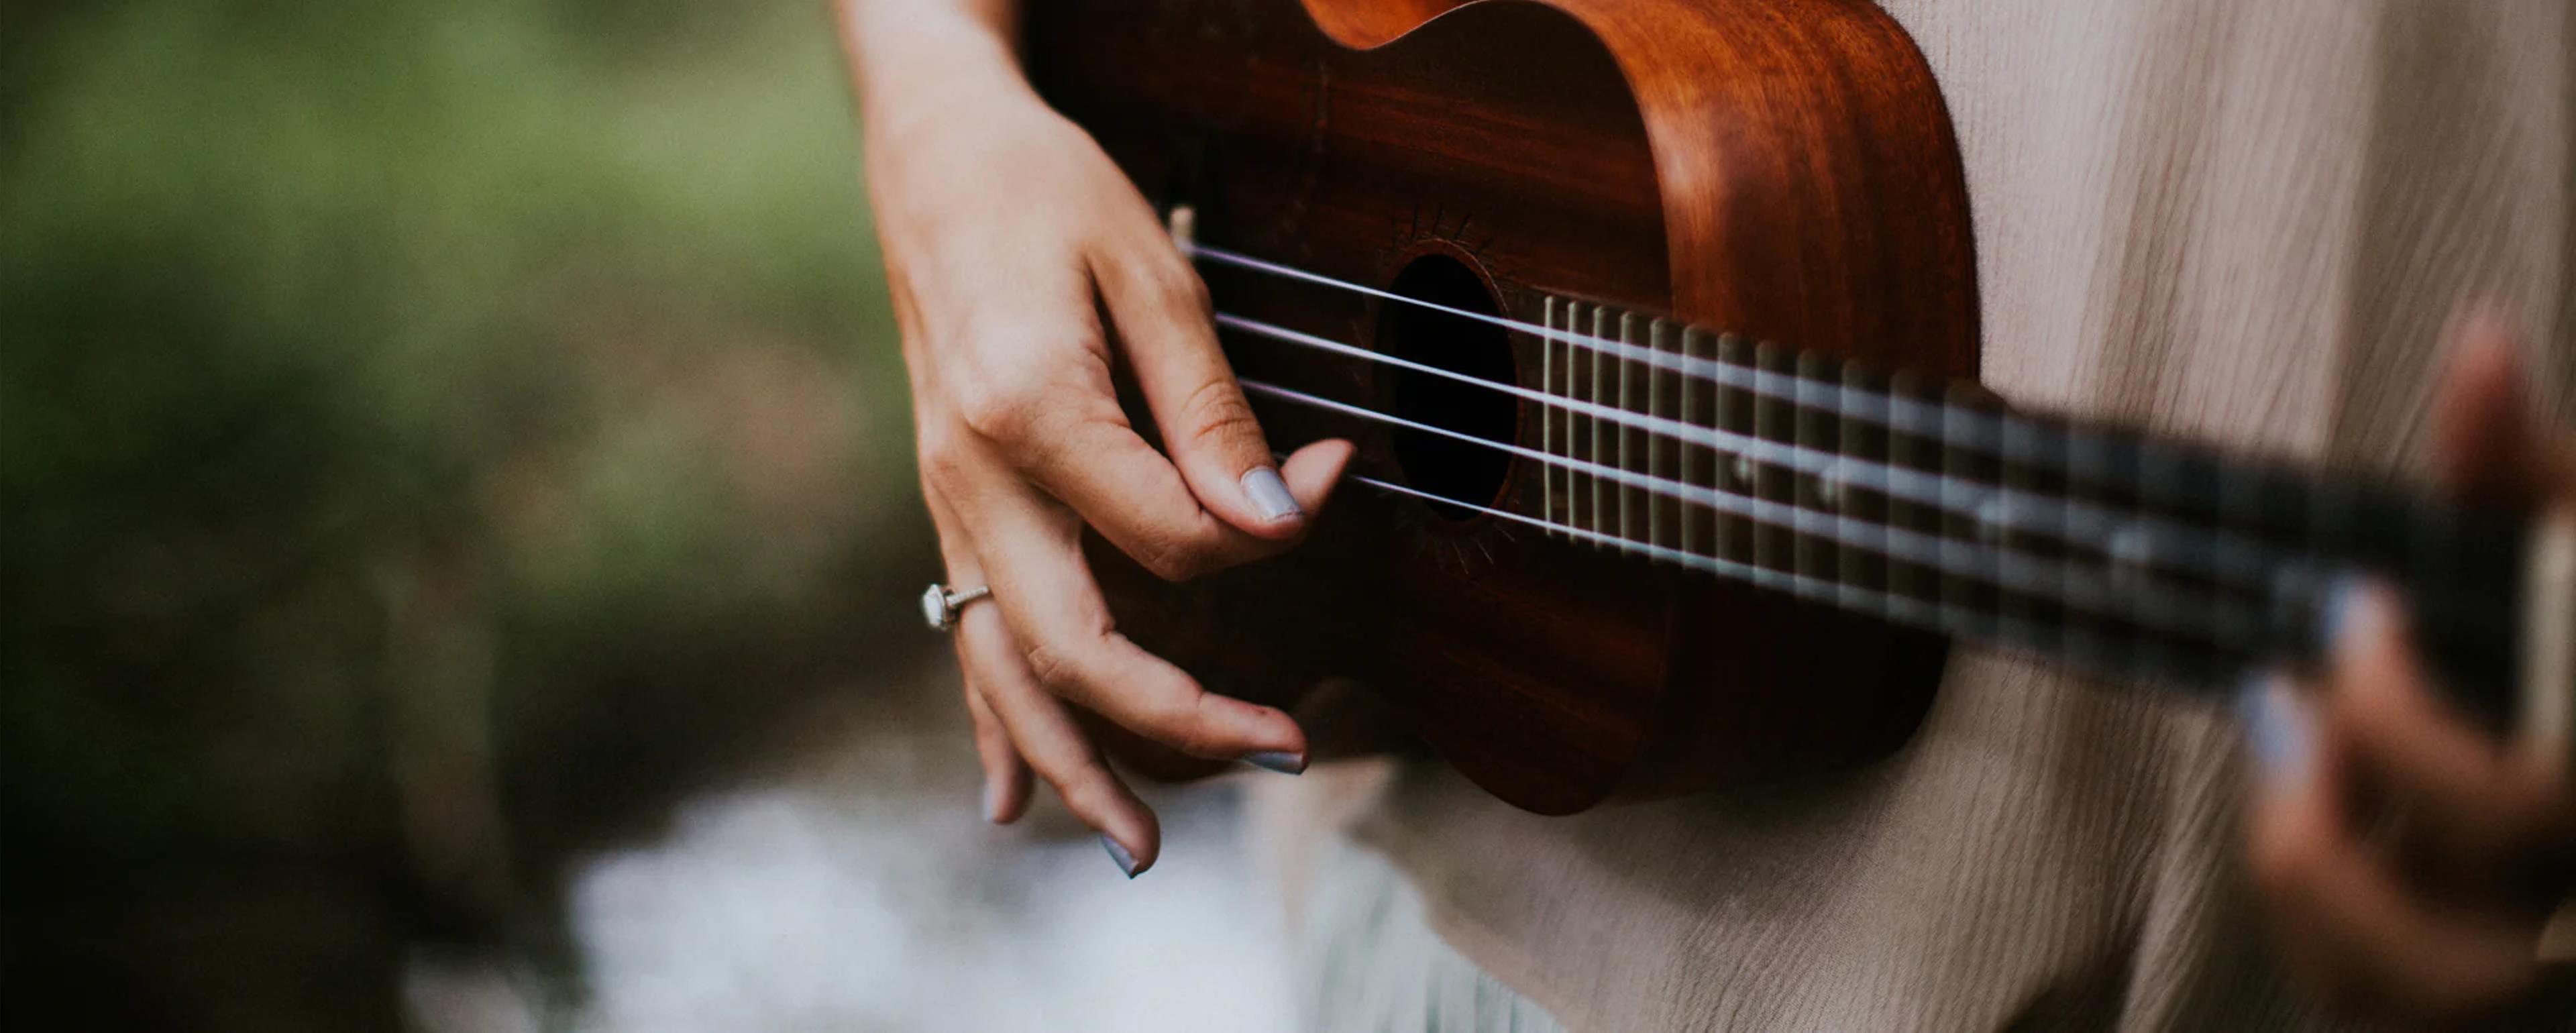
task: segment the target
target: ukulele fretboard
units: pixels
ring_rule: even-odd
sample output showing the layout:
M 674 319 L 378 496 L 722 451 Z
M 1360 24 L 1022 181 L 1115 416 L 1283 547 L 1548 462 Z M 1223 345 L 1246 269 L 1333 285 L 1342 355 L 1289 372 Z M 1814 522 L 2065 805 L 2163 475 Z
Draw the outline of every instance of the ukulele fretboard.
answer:
M 1556 536 L 1758 584 L 1887 619 L 2041 653 L 2099 673 L 2207 686 L 2228 686 L 2262 657 L 2309 657 L 2318 644 L 2323 602 L 2338 579 L 2365 571 L 2408 590 L 2420 639 L 2455 684 L 2493 688 L 2482 708 L 2497 714 L 2513 681 L 2524 523 L 2514 516 L 2465 510 L 2349 479 L 2321 478 L 2134 434 L 2009 411 L 1972 385 L 1936 382 L 1580 301 L 1545 299 L 1537 408 L 1535 520 Z

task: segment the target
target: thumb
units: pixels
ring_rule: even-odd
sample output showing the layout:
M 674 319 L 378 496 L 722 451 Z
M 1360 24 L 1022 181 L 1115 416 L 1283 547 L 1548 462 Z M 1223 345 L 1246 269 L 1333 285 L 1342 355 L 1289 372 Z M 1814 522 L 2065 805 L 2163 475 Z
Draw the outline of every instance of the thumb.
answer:
M 2523 388 L 2516 333 L 2492 310 L 2477 310 L 2458 321 L 2448 335 L 2448 368 L 2437 402 L 2436 466 L 2447 483 L 2470 498 L 2498 504 L 2531 504 L 2576 485 L 2576 460 L 2544 431 Z
M 1172 461 L 1201 505 L 1224 522 L 1260 538 L 1287 539 L 1304 532 L 1311 504 L 1320 504 L 1322 487 L 1305 475 L 1293 491 L 1217 341 L 1206 290 L 1185 260 L 1167 246 L 1142 258 L 1100 263 L 1095 272 L 1104 303 Z

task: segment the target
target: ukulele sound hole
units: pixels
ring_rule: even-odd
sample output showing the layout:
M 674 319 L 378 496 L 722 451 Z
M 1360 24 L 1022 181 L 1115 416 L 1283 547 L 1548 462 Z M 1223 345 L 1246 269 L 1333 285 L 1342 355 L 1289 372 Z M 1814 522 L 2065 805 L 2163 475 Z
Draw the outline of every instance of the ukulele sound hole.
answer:
M 1479 380 L 1506 385 L 1517 383 L 1506 331 L 1497 325 L 1419 306 L 1390 302 L 1384 306 L 1377 339 L 1382 352 Z M 1491 505 L 1500 494 L 1512 457 L 1502 450 L 1427 431 L 1405 428 L 1397 430 L 1392 444 L 1397 461 L 1414 487 L 1441 497 L 1479 505 Z M 1507 443 L 1515 441 L 1516 400 L 1505 392 L 1423 372 L 1395 369 L 1393 373 L 1393 410 L 1399 417 L 1487 441 Z M 1486 316 L 1498 314 L 1497 305 L 1481 278 L 1463 263 L 1443 255 L 1427 255 L 1404 267 L 1389 289 L 1395 293 Z M 1478 515 L 1472 508 L 1434 502 L 1429 507 L 1443 517 L 1462 521 Z

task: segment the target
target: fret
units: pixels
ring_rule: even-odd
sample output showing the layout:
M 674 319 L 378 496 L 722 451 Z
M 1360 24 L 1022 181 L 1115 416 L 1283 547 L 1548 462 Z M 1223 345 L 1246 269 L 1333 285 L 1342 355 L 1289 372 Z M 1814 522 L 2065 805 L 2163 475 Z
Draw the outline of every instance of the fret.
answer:
M 1987 554 L 1969 547 L 1991 538 L 1985 515 L 1995 500 L 1996 456 L 1957 444 L 1970 440 L 1983 394 L 1967 384 L 1952 385 L 1942 402 L 1944 436 L 1942 440 L 1943 566 L 1941 597 L 1943 605 L 1961 612 L 1963 621 L 1976 637 L 1992 637 L 2000 613 L 1995 585 L 1998 574 L 1992 569 L 1976 569 Z
M 2213 454 L 2199 449 L 2163 442 L 2143 441 L 2138 444 L 2142 497 L 2146 505 L 2184 527 L 2204 529 L 2219 546 L 2215 575 L 2176 576 L 2159 572 L 2159 583 L 2177 586 L 2175 590 L 2199 592 L 2217 604 L 2220 583 L 2267 584 L 2278 572 L 2256 547 L 2257 537 L 2226 519 L 2227 469 Z M 2235 675 L 2237 666 L 2215 657 L 2209 643 L 2159 633 L 2148 638 L 2143 655 L 2157 675 L 2170 678 L 2219 680 Z
M 2293 638 L 2303 634 L 2302 625 L 2314 625 L 2313 600 L 2317 593 L 2315 554 L 2303 529 L 2316 521 L 2311 507 L 2323 497 L 2312 499 L 2303 488 L 2250 463 L 2222 463 L 2213 459 L 2218 484 L 2219 514 L 2215 530 L 2256 540 L 2296 547 L 2308 555 L 2289 564 L 2276 566 L 2254 590 L 2258 601 L 2263 640 L 2302 649 Z M 2209 592 L 2215 604 L 2223 605 L 2231 590 L 2215 584 L 2192 588 Z
M 1885 615 L 1884 595 L 1890 588 L 1885 525 L 1890 518 L 1886 495 L 1845 482 L 1839 489 L 1838 526 L 1845 538 L 1838 575 L 1845 607 L 1864 613 Z M 1889 377 L 1855 362 L 1844 366 L 1841 384 L 1848 392 L 1840 438 L 1843 453 L 1865 463 L 1883 463 L 1890 459 L 1889 438 L 1885 423 L 1888 410 Z
M 2190 567 L 2160 528 L 2163 518 L 2147 503 L 2148 493 L 2141 438 L 2094 429 L 2071 428 L 2068 458 L 2069 501 L 2082 504 L 2085 511 L 2080 520 L 2071 504 L 2066 515 L 2069 535 L 2104 552 L 2115 576 L 2140 584 L 2151 571 L 2167 567 Z
M 2198 450 L 2163 442 L 2139 440 L 2132 443 L 2138 455 L 2139 493 L 2142 508 L 2186 527 L 2220 529 L 2220 467 L 2215 458 Z M 2220 576 L 2251 581 L 2266 574 L 2259 556 L 2243 548 L 2220 548 L 2217 566 Z M 2245 543 L 2240 536 L 2225 539 Z
M 1541 394 L 1551 398 L 1563 397 L 1557 370 L 1557 354 L 1561 349 L 1555 332 L 1560 330 L 1563 305 L 1551 295 L 1542 297 L 1542 325 L 1548 332 L 1541 335 Z M 1551 538 L 1563 538 L 1565 533 L 1557 527 L 1566 517 L 1557 507 L 1562 496 L 1558 489 L 1563 467 L 1550 463 L 1539 472 L 1542 489 L 1541 515 L 1550 526 L 1542 533 Z M 1541 453 L 1552 458 L 1562 457 L 1557 444 L 1560 438 L 1557 430 L 1563 411 L 1561 407 L 1550 405 L 1541 408 Z
M 2118 439 L 2118 445 L 2131 453 L 2137 474 L 2137 494 L 2142 513 L 2154 513 L 2184 527 L 2217 528 L 2218 469 L 2202 455 L 2171 445 L 2132 439 Z M 2132 673 L 2156 676 L 2188 667 L 2199 645 L 2158 627 L 2145 610 L 2143 592 L 2132 595 L 2132 605 L 2119 615 L 2132 632 L 2130 658 Z M 2207 583 L 2202 577 L 2174 577 L 2160 551 L 2161 541 L 2142 532 L 2133 541 L 2139 560 L 2136 582 L 2142 589 L 2169 586 L 2182 591 Z
M 2314 485 L 2308 494 L 2302 537 L 2307 554 L 2315 558 L 2313 577 L 2308 585 L 2277 584 L 2274 589 L 2276 622 L 2287 623 L 2306 616 L 2309 625 L 2304 629 L 2306 641 L 2288 639 L 2278 640 L 2297 656 L 2323 658 L 2331 645 L 2332 597 L 2338 578 L 2355 575 L 2389 577 L 2393 572 L 2355 551 L 2354 519 L 2359 499 L 2356 486 L 2344 481 L 2329 481 Z
M 1618 525 L 1614 508 L 1619 488 L 1604 478 L 1590 477 L 1591 520 L 1588 529 L 1615 539 Z M 1594 350 L 1592 354 L 1590 403 L 1611 407 L 1615 388 L 1611 355 L 1605 350 Z M 1616 469 L 1619 464 L 1614 450 L 1618 428 L 1608 420 L 1594 419 L 1591 423 L 1590 460 Z M 1603 306 L 1590 306 L 1591 337 L 1609 340 L 1613 336 L 1609 310 Z M 1598 546 L 1604 539 L 1594 538 Z
M 2067 441 L 2067 483 L 2070 496 L 2113 513 L 2135 513 L 2137 498 L 2137 451 L 2124 440 L 2091 430 L 2075 430 Z M 2069 612 L 2064 642 L 2072 659 L 2095 670 L 2114 673 L 2128 672 L 2136 662 L 2138 629 L 2121 614 L 2078 610 Z M 2153 562 L 2147 536 L 2133 520 L 2115 524 L 2105 539 L 2076 546 L 2100 554 L 2106 582 L 2116 591 L 2134 592 L 2148 586 Z
M 1739 388 L 1721 385 L 1715 390 L 1717 427 L 1739 437 L 1755 434 L 1755 404 L 1752 394 Z M 1732 514 L 1718 514 L 1714 520 L 1716 555 L 1732 562 L 1749 565 L 1755 561 L 1752 523 Z M 1750 458 L 1738 453 L 1714 452 L 1714 482 L 1718 491 L 1739 495 L 1753 494 Z M 1717 347 L 1719 361 L 1748 374 L 1755 368 L 1754 347 L 1738 335 L 1729 334 L 1718 338 Z
M 1755 345 L 1756 388 L 1758 397 L 1753 402 L 1756 435 L 1765 440 L 1786 444 L 1795 443 L 1795 410 L 1787 397 L 1792 391 L 1791 377 L 1795 370 L 1795 355 L 1788 349 L 1767 341 Z M 1753 525 L 1753 552 L 1756 565 L 1775 570 L 1794 571 L 1793 532 L 1766 520 Z M 1753 464 L 1753 494 L 1764 500 L 1785 505 L 1795 504 L 1793 472 L 1779 464 L 1764 462 Z
M 2062 633 L 2067 609 L 2062 603 L 2069 550 L 2065 546 L 2065 485 L 2066 441 L 2061 428 L 2019 414 L 2005 414 L 2002 424 L 2001 482 L 2029 503 L 2015 512 L 2014 527 L 2003 536 L 2003 544 L 2017 554 L 2037 560 L 2040 570 L 2057 575 L 2046 592 L 2007 591 L 2000 594 L 2003 615 L 2029 624 L 2041 639 L 2034 646 L 2052 653 L 2063 651 Z
M 1681 422 L 1694 427 L 1717 427 L 1717 392 L 1715 382 L 1707 378 L 1691 378 L 1681 385 Z M 1681 551 L 1695 555 L 1716 554 L 1714 509 L 1700 506 L 1682 506 L 1681 511 Z M 1692 443 L 1681 448 L 1681 480 L 1689 485 L 1715 490 L 1718 484 L 1717 470 L 1719 459 L 1714 449 Z M 1683 355 L 1692 360 L 1713 360 L 1716 355 L 1716 338 L 1700 328 L 1685 326 L 1681 335 Z
M 1840 423 L 1828 397 L 1840 376 L 1839 364 L 1819 351 L 1801 352 L 1796 359 L 1798 408 L 1793 423 L 1793 438 L 1800 446 L 1827 454 L 1840 454 Z M 1832 466 L 1821 473 L 1796 476 L 1794 500 L 1799 508 L 1798 519 L 1802 532 L 1810 525 L 1823 532 L 1830 532 L 1836 519 L 1829 514 L 1837 507 L 1827 494 L 1836 489 L 1831 485 Z M 1803 576 L 1831 583 L 1841 577 L 1839 546 L 1823 533 L 1800 533 L 1793 540 L 1794 569 Z
M 2165 442 L 2143 441 L 2138 443 L 2142 502 L 2163 513 L 2191 525 L 2214 525 L 2220 509 L 2220 469 L 2214 458 L 2196 450 Z
M 2304 541 L 2309 517 L 2316 503 L 2311 501 L 2312 485 L 2285 472 L 2249 463 L 2222 463 L 2222 494 L 2234 525 L 2261 540 L 2297 547 Z
M 1624 542 L 1646 541 L 1649 500 L 1642 486 L 1631 483 L 1623 486 L 1619 493 L 1619 519 L 1616 532 Z M 1625 413 L 1644 413 L 1647 409 L 1645 366 L 1633 360 L 1623 359 L 1619 362 L 1618 408 Z M 1643 473 L 1652 472 L 1647 463 L 1647 435 L 1643 428 L 1632 425 L 1620 428 L 1617 465 L 1620 470 Z M 1627 344 L 1641 346 L 1645 320 L 1629 313 L 1622 313 L 1619 320 L 1619 340 Z
M 1666 493 L 1657 493 L 1647 499 L 1648 541 L 1661 548 L 1675 548 L 1679 543 L 1681 510 L 1680 501 Z M 1659 365 L 1650 368 L 1648 396 L 1651 414 L 1659 419 L 1678 419 L 1681 386 L 1679 378 Z M 1681 481 L 1679 449 L 1662 434 L 1653 434 L 1647 438 L 1647 471 L 1656 477 L 1672 481 Z M 1665 319 L 1655 318 L 1648 326 L 1648 346 L 1660 356 L 1675 351 L 1674 331 Z
M 1901 429 L 1890 434 L 1890 456 L 1898 468 L 1938 476 L 1943 464 L 1938 438 Z M 1939 581 L 1932 567 L 1920 562 L 1891 559 L 1888 579 L 1894 594 L 1935 606 L 1941 599 Z M 1943 530 L 1936 508 L 1919 501 L 1890 497 L 1888 504 L 1891 527 L 1933 537 L 1939 536 Z M 1891 396 L 1917 406 L 1937 406 L 1939 385 L 1918 375 L 1900 371 L 1891 378 Z
M 1592 476 L 1570 468 L 1565 471 L 1566 524 L 1569 528 L 1588 529 L 1593 519 L 1592 498 Z M 1594 363 L 1591 350 L 1569 347 L 1567 358 L 1567 398 L 1585 401 L 1590 396 Z M 1565 456 L 1590 461 L 1594 456 L 1591 447 L 1593 417 L 1569 408 L 1566 412 Z M 1579 302 L 1568 302 L 1564 313 L 1566 331 L 1579 335 L 1588 333 L 1589 307 Z

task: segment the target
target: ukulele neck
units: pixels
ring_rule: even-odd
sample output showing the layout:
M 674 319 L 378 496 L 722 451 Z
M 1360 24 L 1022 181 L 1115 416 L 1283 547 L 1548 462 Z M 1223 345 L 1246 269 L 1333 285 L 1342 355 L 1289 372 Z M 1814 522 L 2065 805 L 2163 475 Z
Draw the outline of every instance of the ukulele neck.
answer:
M 2563 531 L 2522 514 L 2469 509 L 2380 485 L 2221 456 L 2208 450 L 2006 409 L 1973 385 L 1932 383 L 1579 301 L 1544 301 L 1540 392 L 1565 404 L 1541 405 L 1539 519 L 1554 534 L 1976 641 L 2026 650 L 2099 675 L 2210 689 L 2231 688 L 2258 664 L 2316 662 L 2329 639 L 2337 589 L 2356 576 L 2384 580 L 2406 593 L 2418 644 L 2465 709 L 2500 725 L 2533 716 L 2564 733 L 2565 713 L 2529 715 L 2528 685 L 2557 679 L 2559 706 L 2576 675 L 2565 671 L 2571 603 L 2549 601 L 2570 592 Z

